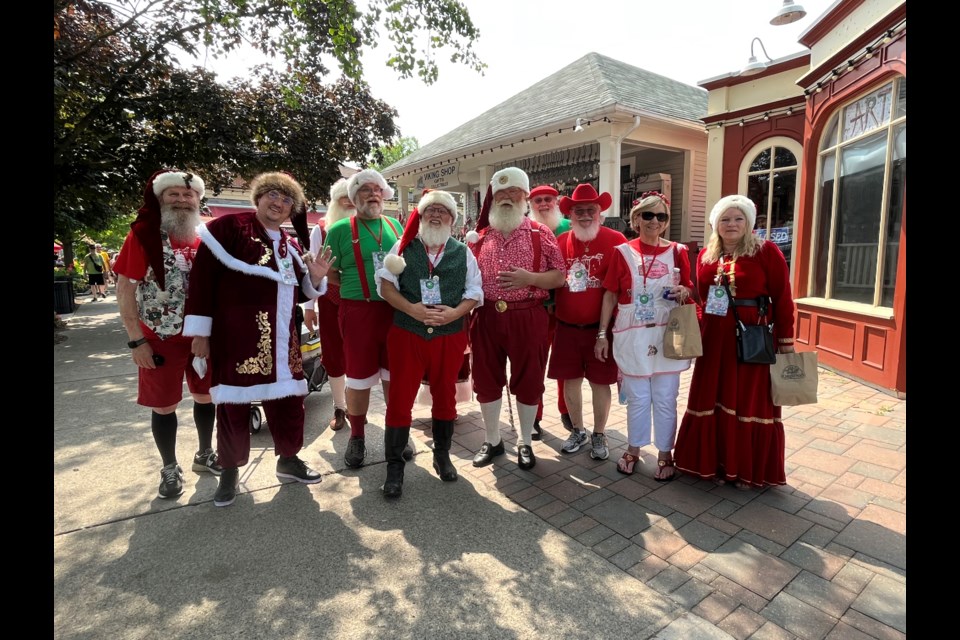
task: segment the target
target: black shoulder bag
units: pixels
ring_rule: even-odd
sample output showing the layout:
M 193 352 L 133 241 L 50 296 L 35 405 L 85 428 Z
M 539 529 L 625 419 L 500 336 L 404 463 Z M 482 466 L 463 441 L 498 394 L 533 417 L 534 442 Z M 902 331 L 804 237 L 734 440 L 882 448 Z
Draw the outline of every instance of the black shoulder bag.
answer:
M 737 302 L 731 294 L 728 283 L 724 281 L 724 287 L 728 295 L 735 320 L 736 339 L 738 360 L 742 363 L 770 365 L 776 363 L 776 352 L 773 333 L 774 327 L 773 323 L 767 324 L 745 325 L 739 318 L 736 310 Z M 757 304 L 759 318 L 765 319 L 767 314 L 769 298 L 762 296 L 748 302 Z

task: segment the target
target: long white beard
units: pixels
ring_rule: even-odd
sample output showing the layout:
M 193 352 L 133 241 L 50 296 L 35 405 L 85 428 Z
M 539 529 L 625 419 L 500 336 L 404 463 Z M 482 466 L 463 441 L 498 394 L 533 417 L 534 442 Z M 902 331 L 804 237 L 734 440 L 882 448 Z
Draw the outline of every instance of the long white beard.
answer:
M 437 249 L 445 244 L 451 235 L 452 228 L 448 225 L 440 225 L 438 228 L 428 224 L 421 224 L 419 231 L 419 235 L 424 244 L 429 248 Z
M 334 202 L 329 205 L 325 215 L 326 225 L 327 229 L 334 223 L 342 219 L 355 215 L 357 209 L 353 208 L 347 209 L 343 207 L 337 202 Z
M 367 202 L 358 205 L 356 211 L 360 214 L 364 215 L 360 217 L 366 217 L 366 219 L 373 219 L 379 217 L 383 212 L 383 207 L 381 203 L 377 202 Z
M 545 214 L 542 214 L 534 208 L 531 209 L 531 214 L 534 220 L 547 226 L 551 231 L 555 231 L 560 224 L 561 214 L 559 207 L 555 206 Z
M 504 234 L 508 234 L 518 228 L 522 222 L 527 210 L 525 201 L 520 203 L 508 200 L 492 206 L 489 215 L 489 220 L 490 226 Z
M 185 242 L 192 242 L 196 237 L 196 229 L 201 222 L 199 208 L 191 210 L 175 209 L 173 205 L 161 205 L 161 217 L 160 228 L 164 231 L 172 238 Z
M 599 216 L 590 228 L 583 228 L 573 220 L 571 229 L 578 240 L 582 242 L 589 242 L 597 237 L 601 223 Z

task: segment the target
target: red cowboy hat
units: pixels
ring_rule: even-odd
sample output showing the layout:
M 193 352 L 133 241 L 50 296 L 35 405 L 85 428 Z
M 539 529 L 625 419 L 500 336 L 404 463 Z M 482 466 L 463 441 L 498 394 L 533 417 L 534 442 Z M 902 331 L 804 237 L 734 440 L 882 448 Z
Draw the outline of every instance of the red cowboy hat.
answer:
M 612 197 L 609 193 L 605 192 L 599 195 L 591 184 L 578 184 L 573 193 L 570 197 L 564 196 L 559 201 L 559 208 L 564 215 L 569 215 L 571 208 L 578 204 L 599 204 L 602 213 L 612 205 Z

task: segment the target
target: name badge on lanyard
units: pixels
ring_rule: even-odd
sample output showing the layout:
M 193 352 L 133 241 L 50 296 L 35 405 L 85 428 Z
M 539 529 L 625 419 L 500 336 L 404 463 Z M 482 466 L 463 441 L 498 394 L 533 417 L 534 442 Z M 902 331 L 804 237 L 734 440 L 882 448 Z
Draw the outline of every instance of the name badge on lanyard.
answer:
M 295 285 L 297 284 L 295 271 L 294 270 L 292 258 L 289 256 L 277 258 L 281 277 L 284 284 L 291 285 Z
M 436 305 L 441 304 L 441 296 L 438 276 L 433 276 L 433 278 L 420 279 L 421 299 L 423 304 L 428 305 Z
M 385 252 L 381 251 L 376 251 L 372 253 L 372 257 L 374 268 L 374 272 L 384 267 L 383 266 L 385 256 Z
M 571 292 L 582 292 L 587 289 L 588 279 L 588 274 L 585 267 L 579 260 L 575 260 L 571 265 L 568 271 L 566 280 L 567 280 L 568 287 Z
M 644 324 L 653 323 L 655 317 L 654 298 L 644 290 L 635 296 L 634 301 L 634 317 L 637 322 Z
M 729 298 L 726 293 L 724 287 L 716 285 L 710 285 L 708 294 L 704 311 L 709 314 L 713 315 L 724 316 L 727 314 L 729 306 Z

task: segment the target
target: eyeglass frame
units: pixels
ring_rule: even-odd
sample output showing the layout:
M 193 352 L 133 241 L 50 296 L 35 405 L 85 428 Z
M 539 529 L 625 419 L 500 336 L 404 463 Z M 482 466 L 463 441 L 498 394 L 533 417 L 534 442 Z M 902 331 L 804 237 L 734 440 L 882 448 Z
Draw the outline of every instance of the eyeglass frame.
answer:
M 431 205 L 420 212 L 424 215 L 435 213 L 440 215 L 445 214 L 449 215 L 453 218 L 453 215 L 445 206 L 441 205 Z
M 285 206 L 292 207 L 295 202 L 295 199 L 282 193 L 276 189 L 272 189 L 264 194 L 271 202 L 275 202 L 278 200 Z

